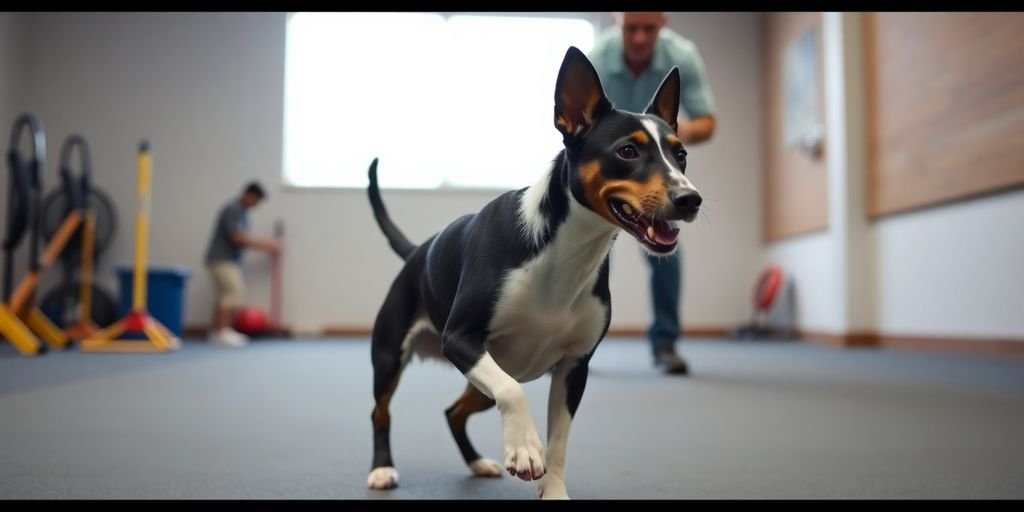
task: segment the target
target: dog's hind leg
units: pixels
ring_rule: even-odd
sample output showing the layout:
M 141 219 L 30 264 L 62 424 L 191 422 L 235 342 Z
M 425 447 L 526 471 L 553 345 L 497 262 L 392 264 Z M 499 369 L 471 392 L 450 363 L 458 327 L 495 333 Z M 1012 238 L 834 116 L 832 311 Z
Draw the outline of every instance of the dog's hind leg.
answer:
M 398 485 L 398 473 L 393 464 L 390 446 L 390 421 L 389 404 L 399 382 L 402 366 L 400 354 L 388 355 L 379 358 L 375 357 L 374 366 L 374 390 L 375 406 L 371 414 L 374 435 L 373 446 L 373 465 L 367 481 L 368 488 L 383 489 L 389 489 Z
M 398 486 L 398 474 L 392 459 L 390 444 L 390 420 L 389 405 L 398 385 L 401 373 L 410 356 L 410 346 L 403 344 L 412 323 L 413 315 L 412 294 L 395 293 L 398 285 L 397 281 L 377 317 L 372 337 L 371 356 L 374 372 L 373 390 L 375 402 L 371 415 L 374 436 L 373 441 L 373 461 L 372 468 L 367 480 L 368 487 L 375 489 L 389 489 Z
M 486 477 L 500 477 L 504 471 L 502 465 L 492 460 L 481 457 L 471 444 L 466 431 L 466 424 L 470 415 L 487 410 L 495 405 L 495 401 L 482 394 L 472 383 L 468 383 L 465 391 L 445 412 L 446 419 L 462 456 L 474 475 Z

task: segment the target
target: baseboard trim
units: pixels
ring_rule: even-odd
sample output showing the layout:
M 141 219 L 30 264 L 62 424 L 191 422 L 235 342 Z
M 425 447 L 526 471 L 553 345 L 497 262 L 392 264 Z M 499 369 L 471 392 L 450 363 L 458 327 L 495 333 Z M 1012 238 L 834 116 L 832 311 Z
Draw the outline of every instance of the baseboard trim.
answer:
M 956 352 L 968 353 L 975 355 L 984 355 L 1008 357 L 1024 357 L 1024 339 L 992 338 L 931 337 L 921 336 L 881 336 L 880 341 L 881 347 L 905 350 Z
M 798 339 L 804 342 L 821 344 L 835 348 L 880 348 L 929 352 L 941 352 L 1008 357 L 1024 357 L 1024 338 L 942 337 L 936 336 L 884 334 L 872 331 L 855 331 L 840 333 L 816 330 L 801 330 L 796 332 Z M 310 333 L 310 337 L 366 338 L 372 335 L 372 326 L 346 325 L 329 325 L 317 333 Z M 682 337 L 726 338 L 732 329 L 720 326 L 695 326 L 683 328 Z M 642 339 L 646 336 L 646 326 L 610 326 L 607 336 Z M 183 331 L 187 337 L 204 338 L 208 329 L 206 325 L 187 325 Z
M 183 329 L 183 333 L 185 337 L 190 338 L 205 338 L 208 332 L 208 326 L 204 325 L 186 325 Z
M 682 328 L 681 337 L 705 337 L 718 338 L 726 336 L 730 332 L 728 328 L 717 326 L 695 326 Z M 645 338 L 647 334 L 647 326 L 610 326 L 606 336 Z
M 336 325 L 325 327 L 322 332 L 324 336 L 350 337 L 367 337 L 371 335 L 373 329 L 367 326 Z M 730 329 L 717 326 L 697 326 L 684 328 L 681 334 L 685 337 L 710 337 L 714 338 L 726 336 Z M 647 327 L 629 326 L 611 326 L 608 331 L 607 336 L 626 337 L 642 337 L 646 336 Z
M 183 335 L 187 338 L 198 339 L 207 337 L 209 330 L 209 326 L 202 324 L 193 324 L 189 325 L 185 325 L 182 330 Z M 292 337 L 296 336 L 301 337 L 305 335 L 310 335 L 315 336 L 319 333 L 299 333 L 293 332 L 289 326 L 285 325 L 279 329 L 283 331 L 289 332 Z
M 881 333 L 870 331 L 853 331 L 846 333 L 834 333 L 822 331 L 803 331 L 798 332 L 798 338 L 803 341 L 822 344 L 838 348 L 881 348 L 930 352 L 952 352 L 973 355 L 1024 357 L 1024 339 L 1018 338 L 952 337 L 913 335 L 900 335 Z
M 846 333 L 837 333 L 824 331 L 810 330 L 799 330 L 796 337 L 802 341 L 822 344 L 833 347 L 838 348 L 873 347 L 879 345 L 879 337 L 877 333 L 866 331 L 854 331 Z
M 372 327 L 364 326 L 327 326 L 322 329 L 323 336 L 342 337 L 369 337 L 372 333 Z

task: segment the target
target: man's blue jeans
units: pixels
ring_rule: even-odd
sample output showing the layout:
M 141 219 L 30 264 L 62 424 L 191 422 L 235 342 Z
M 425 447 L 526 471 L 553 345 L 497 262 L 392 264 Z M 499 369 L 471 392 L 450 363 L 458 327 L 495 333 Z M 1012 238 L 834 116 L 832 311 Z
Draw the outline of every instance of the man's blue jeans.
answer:
M 682 245 L 672 255 L 656 257 L 644 252 L 651 270 L 650 279 L 651 294 L 654 316 L 654 320 L 648 330 L 647 335 L 653 351 L 665 347 L 673 347 L 680 333 L 680 304 L 682 261 Z

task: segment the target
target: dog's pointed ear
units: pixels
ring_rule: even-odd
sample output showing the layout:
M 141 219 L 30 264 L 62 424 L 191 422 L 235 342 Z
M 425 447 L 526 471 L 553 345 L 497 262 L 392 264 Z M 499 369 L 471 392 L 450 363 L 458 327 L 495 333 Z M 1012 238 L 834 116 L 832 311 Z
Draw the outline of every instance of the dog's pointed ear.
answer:
M 678 131 L 678 114 L 680 103 L 680 74 L 677 67 L 673 67 L 663 80 L 659 88 L 644 113 L 655 115 L 663 119 L 672 127 L 673 131 Z
M 595 121 L 612 109 L 612 105 L 605 95 L 595 68 L 583 53 L 577 47 L 570 47 L 566 53 L 556 81 L 554 119 L 556 128 L 562 133 L 564 142 L 568 143 L 582 136 Z

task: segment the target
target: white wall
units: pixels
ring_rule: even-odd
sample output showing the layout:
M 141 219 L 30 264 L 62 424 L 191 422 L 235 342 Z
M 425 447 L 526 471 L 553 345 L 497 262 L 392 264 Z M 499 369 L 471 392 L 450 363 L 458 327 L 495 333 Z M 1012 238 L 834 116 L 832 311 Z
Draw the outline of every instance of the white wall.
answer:
M 765 254 L 765 264 L 779 264 L 791 279 L 795 290 L 795 323 L 800 329 L 811 331 L 840 332 L 844 321 L 841 302 L 843 273 L 834 256 L 834 234 L 830 231 L 810 233 L 789 238 L 769 245 Z
M 18 102 L 23 91 L 23 77 L 26 35 L 24 29 L 24 15 L 16 13 L 0 13 L 0 127 L 3 127 L 2 135 L 5 150 L 10 129 L 9 125 L 17 114 Z M 7 185 L 5 179 L 3 187 Z
M 895 334 L 1024 338 L 1024 232 L 1021 222 L 1024 217 L 1024 191 L 1018 190 L 996 195 L 888 217 L 875 223 L 874 229 L 877 240 L 879 327 L 882 331 Z
M 269 234 L 275 218 L 284 218 L 288 237 L 285 264 L 284 316 L 296 327 L 314 330 L 326 324 L 369 326 L 400 263 L 387 246 L 374 222 L 363 190 L 301 190 L 280 188 L 285 18 L 284 13 L 137 13 L 32 14 L 26 106 L 38 112 L 48 127 L 50 161 L 54 161 L 61 140 L 72 131 L 82 131 L 92 146 L 97 185 L 114 197 L 122 219 L 117 242 L 101 261 L 99 272 L 113 288 L 113 267 L 131 262 L 135 175 L 134 160 L 137 141 L 144 136 L 153 143 L 154 171 L 150 260 L 153 266 L 188 265 L 195 271 L 188 287 L 187 323 L 207 323 L 212 290 L 202 266 L 203 252 L 216 209 L 251 177 L 270 185 L 270 200 L 250 215 L 255 233 Z M 686 325 L 731 325 L 745 320 L 749 313 L 748 296 L 760 257 L 758 239 L 759 191 L 757 17 L 746 13 L 705 14 L 677 14 L 672 25 L 694 40 L 703 52 L 720 110 L 719 130 L 712 142 L 692 150 L 690 174 L 705 195 L 708 217 L 682 231 L 687 257 L 685 316 Z M 422 240 L 459 214 L 476 211 L 496 194 L 483 191 L 441 192 L 384 190 L 385 199 L 397 223 L 414 240 Z M 642 326 L 648 322 L 647 271 L 635 242 L 623 239 L 615 248 L 612 276 L 615 325 Z M 252 302 L 266 306 L 268 299 L 267 259 L 254 253 L 246 261 Z
M 7 192 L 9 173 L 6 161 L 7 146 L 12 124 L 16 116 L 21 113 L 21 102 L 24 92 L 24 72 L 26 49 L 26 33 L 24 29 L 25 15 L 16 13 L 0 13 L 0 136 L 3 144 L 4 160 L 0 165 L 0 218 L 0 241 L 6 236 L 7 200 Z M 16 276 L 23 272 L 27 256 L 19 253 L 16 258 L 17 264 L 15 268 Z M 0 270 L 5 262 L 0 261 Z
M 1020 229 L 1020 219 L 1024 218 L 1024 190 L 1012 191 L 890 216 L 869 222 L 865 214 L 866 153 L 860 18 L 858 13 L 826 13 L 823 25 L 828 112 L 829 230 L 769 244 L 764 259 L 785 265 L 794 275 L 798 300 L 798 326 L 805 330 L 839 333 L 874 330 L 886 335 L 995 338 L 1024 339 L 1024 301 L 1021 297 L 1024 286 L 1024 230 Z

